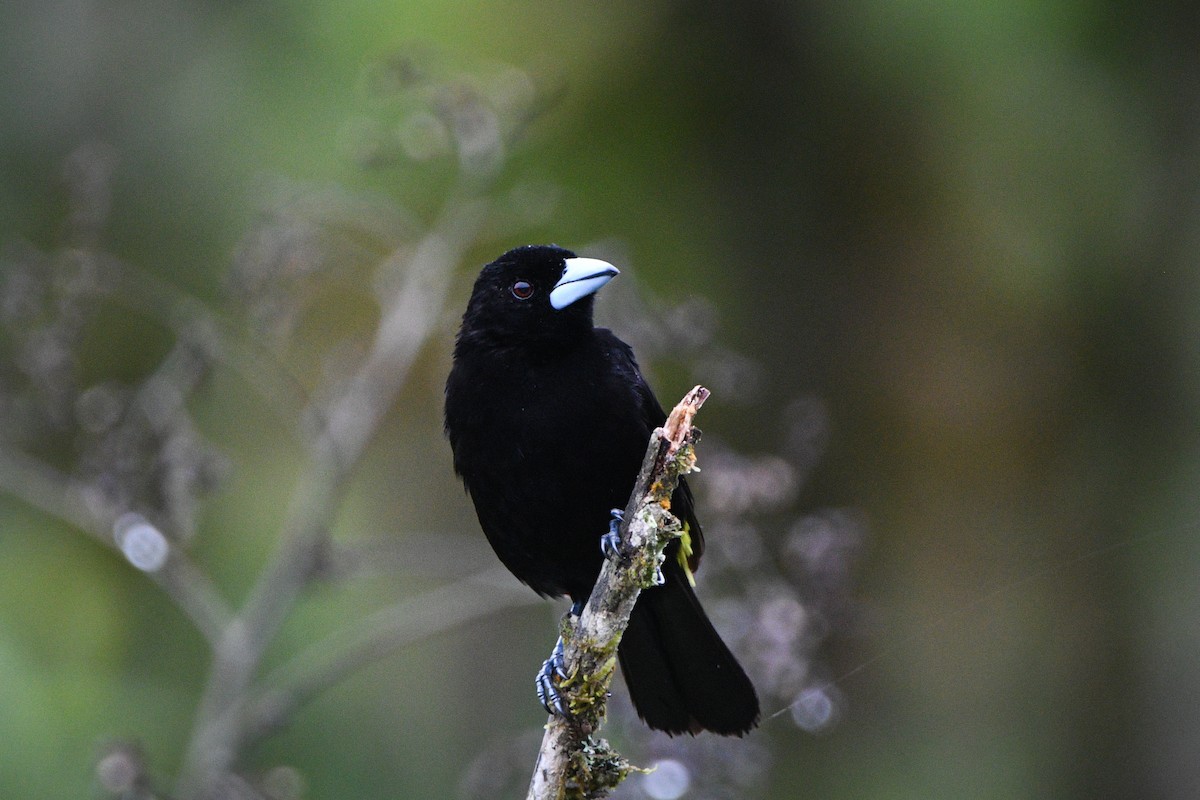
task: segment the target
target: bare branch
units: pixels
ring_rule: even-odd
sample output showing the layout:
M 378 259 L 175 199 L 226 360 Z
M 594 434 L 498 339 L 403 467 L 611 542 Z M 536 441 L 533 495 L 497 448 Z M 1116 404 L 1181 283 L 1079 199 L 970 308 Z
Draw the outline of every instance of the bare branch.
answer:
M 183 289 L 162 279 L 149 270 L 141 269 L 127 263 L 114 261 L 116 268 L 112 271 L 117 283 L 109 293 L 110 298 L 152 318 L 176 331 L 201 330 L 213 338 L 220 353 L 220 361 L 229 367 L 266 401 L 267 407 L 283 421 L 294 424 L 306 400 L 305 393 L 299 382 L 280 361 L 254 340 L 243 335 L 230 320 Z
M 634 769 L 604 741 L 593 737 L 603 721 L 608 689 L 615 671 L 618 646 L 641 589 L 651 587 L 667 543 L 679 532 L 679 523 L 667 510 L 680 477 L 695 469 L 693 417 L 710 393 L 698 385 L 675 407 L 663 428 L 653 433 L 621 527 L 621 551 L 625 557 L 605 561 L 583 613 L 573 626 L 569 615 L 564 619 L 563 632 L 566 668 L 571 677 L 562 685 L 570 712 L 568 717 L 550 716 L 526 800 L 560 800 L 565 797 L 602 798 Z
M 267 690 L 246 709 L 243 726 L 246 731 L 247 743 L 270 733 L 288 722 L 297 710 L 316 696 L 361 668 L 390 655 L 412 642 L 507 609 L 540 602 L 540 598 L 522 586 L 515 585 L 506 571 L 497 566 L 387 606 L 318 642 L 264 678 L 261 683 Z M 497 600 L 497 589 L 509 589 L 509 597 Z
M 437 581 L 454 581 L 475 573 L 481 573 L 496 563 L 495 555 L 482 537 L 443 532 L 405 530 L 358 537 L 347 541 L 332 541 L 325 553 L 320 566 L 324 579 L 335 582 L 375 575 L 388 575 L 398 577 L 415 577 Z
M 382 320 L 368 355 L 337 397 L 327 407 L 324 426 L 311 447 L 310 462 L 298 482 L 284 526 L 281 541 L 238 617 L 228 626 L 220 642 L 197 715 L 176 794 L 185 800 L 206 797 L 214 781 L 229 773 L 243 742 L 243 707 L 264 652 L 298 596 L 316 572 L 315 567 L 324 548 L 345 483 L 405 381 L 416 356 L 440 320 L 454 268 L 483 225 L 488 208 L 485 200 L 455 196 L 406 262 L 405 279 L 384 305 Z
M 50 516 L 68 523 L 106 546 L 116 548 L 112 530 L 116 514 L 91 497 L 83 484 L 59 472 L 40 460 L 26 456 L 15 449 L 10 448 L 0 451 L 0 488 Z M 209 642 L 215 646 L 232 617 L 232 612 L 208 577 L 192 563 L 183 549 L 177 545 L 170 547 L 169 556 L 161 568 L 147 573 L 167 594 Z

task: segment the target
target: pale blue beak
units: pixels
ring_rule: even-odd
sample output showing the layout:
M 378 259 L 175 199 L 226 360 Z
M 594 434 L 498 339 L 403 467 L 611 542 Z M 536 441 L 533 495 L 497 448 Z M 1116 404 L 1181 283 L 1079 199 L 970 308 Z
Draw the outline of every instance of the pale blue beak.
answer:
M 570 258 L 565 260 L 565 268 L 563 274 L 550 293 L 549 298 L 551 306 L 556 310 L 561 310 L 581 299 L 594 293 L 620 272 L 614 266 L 602 260 L 587 258 Z

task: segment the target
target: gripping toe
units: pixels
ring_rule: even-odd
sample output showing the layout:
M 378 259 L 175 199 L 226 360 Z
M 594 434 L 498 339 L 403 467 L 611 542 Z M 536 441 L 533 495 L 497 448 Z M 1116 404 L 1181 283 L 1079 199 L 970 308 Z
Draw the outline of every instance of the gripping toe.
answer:
M 611 559 L 621 558 L 620 535 L 620 527 L 624 518 L 624 510 L 615 508 L 610 510 L 611 517 L 608 532 L 601 536 L 601 550 L 605 557 Z
M 539 701 L 545 710 L 551 714 L 564 717 L 568 716 L 568 711 L 563 697 L 557 686 L 557 679 L 565 680 L 568 676 L 566 670 L 563 642 L 560 636 L 549 658 L 544 662 L 535 679 L 535 687 Z

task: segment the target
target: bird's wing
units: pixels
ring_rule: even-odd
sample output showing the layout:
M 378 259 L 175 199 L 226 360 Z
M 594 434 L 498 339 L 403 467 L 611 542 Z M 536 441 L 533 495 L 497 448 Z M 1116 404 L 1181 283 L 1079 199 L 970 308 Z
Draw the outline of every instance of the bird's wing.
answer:
M 596 333 L 609 348 L 613 362 L 627 384 L 632 387 L 640 404 L 641 416 L 647 427 L 645 435 L 648 441 L 651 432 L 666 422 L 667 414 L 642 374 L 634 356 L 632 348 L 607 329 L 597 328 Z M 687 542 L 681 541 L 680 546 L 685 546 L 689 552 L 685 552 L 688 569 L 697 570 L 704 548 L 703 533 L 695 513 L 694 498 L 686 480 L 681 478 L 677 489 L 672 497 L 672 512 L 686 524 Z M 676 545 L 672 544 L 670 548 L 675 549 Z

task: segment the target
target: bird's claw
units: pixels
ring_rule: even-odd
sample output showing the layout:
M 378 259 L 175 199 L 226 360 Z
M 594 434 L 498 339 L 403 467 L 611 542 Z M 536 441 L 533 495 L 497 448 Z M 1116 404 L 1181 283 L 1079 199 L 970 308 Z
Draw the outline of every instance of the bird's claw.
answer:
M 556 678 L 563 680 L 569 678 L 566 669 L 563 643 L 560 636 L 550 656 L 543 664 L 535 679 L 535 685 L 538 698 L 544 709 L 550 714 L 565 717 L 569 715 L 564 699 L 556 684 Z
M 621 558 L 620 538 L 620 526 L 623 522 L 624 510 L 615 508 L 610 510 L 609 530 L 601 538 L 601 551 L 606 558 L 613 559 Z
M 666 580 L 661 565 L 656 566 L 653 578 L 653 584 L 656 586 L 661 586 L 665 584 Z

